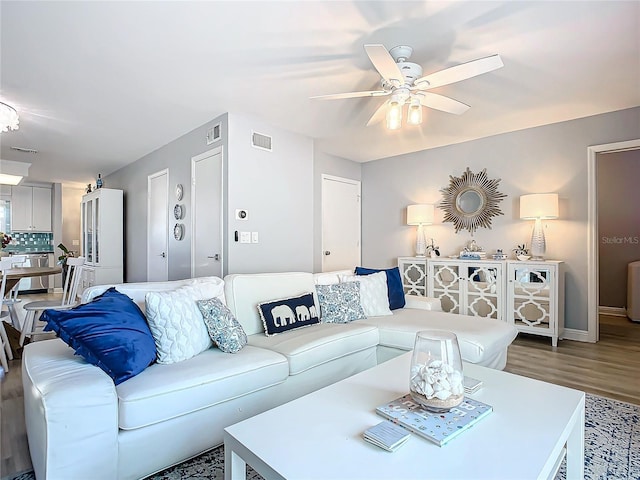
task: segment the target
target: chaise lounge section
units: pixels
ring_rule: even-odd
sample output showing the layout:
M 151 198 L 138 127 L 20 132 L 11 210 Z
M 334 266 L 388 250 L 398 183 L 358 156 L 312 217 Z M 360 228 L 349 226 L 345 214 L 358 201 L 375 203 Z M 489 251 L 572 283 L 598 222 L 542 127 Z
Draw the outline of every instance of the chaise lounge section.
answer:
M 169 365 L 154 363 L 139 374 L 117 385 L 99 368 L 86 362 L 58 338 L 29 344 L 23 353 L 23 379 L 27 432 L 33 465 L 38 479 L 129 479 L 145 477 L 221 444 L 225 427 L 364 370 L 413 348 L 415 332 L 426 329 L 446 329 L 457 333 L 464 361 L 501 369 L 505 366 L 507 349 L 517 333 L 511 325 L 495 320 L 444 313 L 436 300 L 407 296 L 407 306 L 386 316 L 372 317 L 343 324 L 323 323 L 267 337 L 256 306 L 261 302 L 314 292 L 317 283 L 338 281 L 341 272 L 320 274 L 289 272 L 230 275 L 223 281 L 215 277 L 156 283 L 136 283 L 116 285 L 118 291 L 127 295 L 144 310 L 146 293 L 150 291 L 169 291 L 198 282 L 211 282 L 223 289 L 226 303 L 248 335 L 248 344 L 235 354 L 224 353 L 217 348 L 211 348 L 190 359 Z M 110 286 L 88 288 L 83 294 L 81 302 L 89 302 Z

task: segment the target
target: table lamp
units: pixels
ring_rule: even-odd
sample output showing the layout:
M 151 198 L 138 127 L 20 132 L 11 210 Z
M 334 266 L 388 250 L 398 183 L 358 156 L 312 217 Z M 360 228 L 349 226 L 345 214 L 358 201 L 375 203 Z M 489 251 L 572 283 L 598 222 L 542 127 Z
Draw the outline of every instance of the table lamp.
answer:
M 545 194 L 534 194 L 522 195 L 520 198 L 520 219 L 531 219 L 535 220 L 534 226 L 531 239 L 531 250 L 532 260 L 543 260 L 546 248 L 546 244 L 544 232 L 541 221 L 544 219 L 553 219 L 558 218 L 559 214 L 558 199 L 558 194 L 554 193 L 549 193 Z
M 434 220 L 434 205 L 430 204 L 415 204 L 407 206 L 407 225 L 417 225 L 418 227 L 416 239 L 416 256 L 421 257 L 425 256 L 426 252 L 426 241 L 423 226 L 433 224 Z

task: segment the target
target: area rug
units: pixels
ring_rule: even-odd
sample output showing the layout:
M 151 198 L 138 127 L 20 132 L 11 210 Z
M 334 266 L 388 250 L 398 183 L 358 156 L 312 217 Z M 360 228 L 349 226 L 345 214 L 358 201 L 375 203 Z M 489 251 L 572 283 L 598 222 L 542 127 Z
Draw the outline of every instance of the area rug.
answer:
M 598 396 L 586 394 L 585 440 L 585 480 L 640 480 L 640 406 L 629 404 Z M 151 480 L 185 480 L 224 479 L 224 454 L 223 447 L 219 447 L 195 458 L 147 478 Z M 36 480 L 31 471 L 2 480 Z M 251 480 L 259 480 L 263 478 L 249 467 L 246 477 Z M 564 462 L 555 480 L 565 480 Z

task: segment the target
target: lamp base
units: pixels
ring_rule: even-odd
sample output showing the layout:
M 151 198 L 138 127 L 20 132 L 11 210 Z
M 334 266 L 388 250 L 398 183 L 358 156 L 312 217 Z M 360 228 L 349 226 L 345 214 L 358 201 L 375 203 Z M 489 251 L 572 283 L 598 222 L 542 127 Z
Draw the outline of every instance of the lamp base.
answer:
M 535 221 L 534 227 L 532 232 L 531 243 L 531 247 L 530 252 L 532 256 L 531 260 L 544 260 L 544 256 L 546 249 L 546 242 L 542 225 L 541 221 L 538 217 Z
M 419 224 L 417 231 L 416 242 L 416 250 L 415 257 L 424 257 L 426 254 L 426 241 L 424 233 L 423 225 Z

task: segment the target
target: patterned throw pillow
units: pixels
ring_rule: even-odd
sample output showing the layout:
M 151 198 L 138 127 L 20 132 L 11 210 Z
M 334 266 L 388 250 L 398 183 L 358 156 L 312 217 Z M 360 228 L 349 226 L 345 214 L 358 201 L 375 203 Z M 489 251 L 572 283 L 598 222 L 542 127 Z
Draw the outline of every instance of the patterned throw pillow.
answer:
M 380 272 L 364 276 L 348 275 L 340 275 L 340 282 L 359 282 L 360 286 L 360 302 L 366 316 L 377 316 L 392 315 L 389 305 L 387 286 L 387 278 L 385 272 Z
M 226 353 L 236 353 L 242 349 L 247 343 L 247 337 L 244 330 L 233 314 L 224 303 L 217 298 L 213 298 L 206 300 L 200 300 L 196 302 L 203 316 L 204 321 L 210 337 L 216 346 L 222 351 Z
M 347 323 L 356 320 L 366 318 L 365 314 L 360 303 L 360 287 L 359 282 L 350 282 L 330 285 L 316 285 L 316 290 L 320 304 L 321 318 L 323 323 Z
M 177 363 L 193 357 L 213 346 L 196 301 L 216 297 L 223 294 L 220 284 L 208 283 L 198 283 L 185 286 L 169 291 L 148 292 L 145 297 L 145 307 L 148 324 L 156 344 L 157 352 L 157 362 L 163 364 Z
M 313 293 L 307 293 L 299 296 L 260 303 L 258 306 L 259 313 L 263 323 L 266 336 L 274 335 L 298 328 L 304 327 L 320 323 L 314 298 Z

